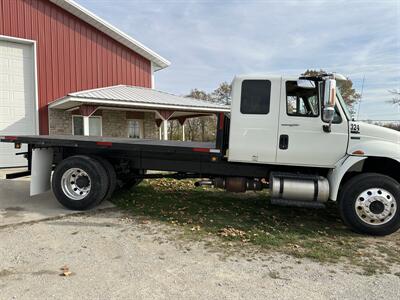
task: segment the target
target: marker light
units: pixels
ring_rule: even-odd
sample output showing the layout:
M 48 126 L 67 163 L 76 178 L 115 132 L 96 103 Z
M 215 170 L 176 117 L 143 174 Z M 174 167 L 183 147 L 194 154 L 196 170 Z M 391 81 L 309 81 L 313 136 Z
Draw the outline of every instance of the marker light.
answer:
M 351 153 L 354 155 L 363 155 L 366 153 L 364 151 L 360 150 L 356 150 Z

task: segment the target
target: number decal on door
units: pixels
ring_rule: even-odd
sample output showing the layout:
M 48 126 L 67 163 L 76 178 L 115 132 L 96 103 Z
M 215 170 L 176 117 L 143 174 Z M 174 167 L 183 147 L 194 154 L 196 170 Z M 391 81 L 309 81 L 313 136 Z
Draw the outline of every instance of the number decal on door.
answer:
M 358 134 L 360 133 L 360 129 L 359 124 L 351 123 L 351 127 L 350 130 L 351 128 L 351 133 L 355 133 Z

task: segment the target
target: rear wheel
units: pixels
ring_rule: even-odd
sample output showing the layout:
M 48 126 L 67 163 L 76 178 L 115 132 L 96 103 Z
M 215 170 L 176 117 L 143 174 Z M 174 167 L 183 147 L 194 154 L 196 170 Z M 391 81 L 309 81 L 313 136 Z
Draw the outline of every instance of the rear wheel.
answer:
M 102 157 L 98 156 L 91 156 L 95 159 L 101 164 L 106 171 L 108 179 L 108 189 L 104 198 L 104 200 L 109 200 L 114 192 L 116 188 L 117 184 L 117 178 L 115 170 L 112 164 L 106 159 Z
M 85 210 L 93 207 L 99 204 L 104 198 L 109 188 L 109 180 L 106 171 L 100 162 L 87 156 L 78 155 L 67 158 L 57 165 L 52 178 L 52 186 L 53 192 L 59 202 L 67 208 L 74 210 Z
M 390 177 L 381 174 L 373 173 L 366 173 L 354 177 L 347 182 L 343 187 L 340 193 L 339 201 L 342 218 L 346 224 L 354 231 L 367 234 L 376 235 L 387 235 L 397 231 L 400 227 L 400 184 Z

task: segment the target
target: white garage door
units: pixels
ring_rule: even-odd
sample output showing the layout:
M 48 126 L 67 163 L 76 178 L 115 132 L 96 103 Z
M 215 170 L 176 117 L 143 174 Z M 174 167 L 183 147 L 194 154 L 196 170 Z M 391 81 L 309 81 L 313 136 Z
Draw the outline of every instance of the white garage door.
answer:
M 36 132 L 35 88 L 34 57 L 33 45 L 0 40 L 0 136 L 35 134 Z M 27 165 L 27 161 L 21 156 L 16 156 L 15 153 L 26 151 L 26 147 L 20 150 L 14 150 L 14 144 L 0 143 L 0 168 L 16 166 L 23 166 Z

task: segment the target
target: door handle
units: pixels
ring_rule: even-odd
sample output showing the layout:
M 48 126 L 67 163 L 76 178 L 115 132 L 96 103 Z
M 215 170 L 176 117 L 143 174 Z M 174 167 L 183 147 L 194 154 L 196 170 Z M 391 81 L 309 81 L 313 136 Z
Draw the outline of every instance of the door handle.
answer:
M 287 150 L 288 149 L 289 141 L 289 136 L 287 135 L 280 135 L 279 144 L 279 149 L 283 150 Z
M 285 124 L 281 124 L 281 126 L 288 127 L 295 127 L 300 126 L 300 124 L 290 123 L 283 123 Z

